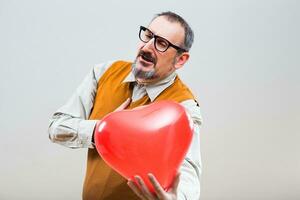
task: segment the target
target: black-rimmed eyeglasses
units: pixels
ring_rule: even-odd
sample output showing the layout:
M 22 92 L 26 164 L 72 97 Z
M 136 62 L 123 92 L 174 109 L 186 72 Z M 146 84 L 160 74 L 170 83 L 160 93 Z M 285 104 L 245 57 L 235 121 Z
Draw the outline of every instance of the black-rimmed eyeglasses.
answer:
M 143 26 L 140 26 L 139 36 L 140 40 L 146 43 L 150 41 L 153 37 L 154 39 L 154 45 L 156 50 L 160 52 L 165 52 L 170 46 L 174 48 L 178 51 L 183 52 L 187 52 L 186 50 L 173 44 L 166 39 L 162 37 L 156 35 L 151 31 L 147 28 Z

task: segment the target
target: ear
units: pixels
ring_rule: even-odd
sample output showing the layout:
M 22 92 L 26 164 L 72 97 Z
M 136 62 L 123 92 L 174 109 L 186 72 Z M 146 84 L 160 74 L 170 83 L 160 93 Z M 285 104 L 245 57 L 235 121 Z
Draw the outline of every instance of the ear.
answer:
M 190 56 L 189 52 L 183 52 L 183 53 L 176 57 L 175 60 L 176 58 L 175 66 L 174 66 L 176 70 L 182 67 L 183 67 L 183 66 L 188 60 Z

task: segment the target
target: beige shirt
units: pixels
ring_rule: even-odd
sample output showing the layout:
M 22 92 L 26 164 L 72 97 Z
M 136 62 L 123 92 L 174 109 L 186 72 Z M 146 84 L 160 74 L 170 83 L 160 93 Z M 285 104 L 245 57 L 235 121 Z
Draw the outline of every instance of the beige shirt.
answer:
M 50 121 L 49 130 L 49 138 L 54 142 L 70 148 L 93 148 L 92 141 L 92 134 L 97 120 L 88 120 L 94 103 L 94 99 L 96 94 L 98 81 L 107 68 L 109 68 L 113 62 L 109 62 L 96 65 L 86 77 L 69 100 L 60 108 L 54 113 Z M 182 104 L 190 115 L 194 123 L 194 134 L 192 142 L 184 161 L 181 166 L 180 169 L 181 174 L 178 189 L 178 199 L 196 200 L 200 199 L 200 182 L 201 166 L 200 143 L 200 127 L 202 120 L 199 106 L 197 104 L 194 100 L 187 100 L 180 103 Z M 152 101 L 165 89 L 173 83 L 177 74 L 174 72 L 164 79 L 153 85 L 140 85 L 136 83 L 134 75 L 131 73 L 125 78 L 124 82 L 134 82 L 132 101 L 135 101 L 147 94 Z

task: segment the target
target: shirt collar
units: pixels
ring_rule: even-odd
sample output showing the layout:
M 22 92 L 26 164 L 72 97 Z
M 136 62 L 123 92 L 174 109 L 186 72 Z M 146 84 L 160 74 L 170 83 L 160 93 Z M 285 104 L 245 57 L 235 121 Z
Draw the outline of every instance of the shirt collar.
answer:
M 154 101 L 156 97 L 168 87 L 172 84 L 173 84 L 177 74 L 176 73 L 175 71 L 169 75 L 155 84 L 147 85 L 144 86 L 147 94 L 152 102 Z M 123 81 L 123 83 L 126 82 L 133 82 L 136 84 L 135 86 L 138 84 L 132 71 L 130 71 L 130 72 L 127 76 Z

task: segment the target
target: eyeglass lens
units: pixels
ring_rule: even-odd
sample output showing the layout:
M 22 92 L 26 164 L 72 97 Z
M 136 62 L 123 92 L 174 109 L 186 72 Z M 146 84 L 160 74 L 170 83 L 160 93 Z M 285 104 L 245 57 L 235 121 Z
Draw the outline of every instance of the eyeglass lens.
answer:
M 157 50 L 162 52 L 166 51 L 169 46 L 169 42 L 165 39 L 158 36 L 154 36 L 154 35 L 151 31 L 145 28 L 141 28 L 140 37 L 140 39 L 144 42 L 148 42 L 154 37 L 155 39 L 154 43 L 155 47 Z

